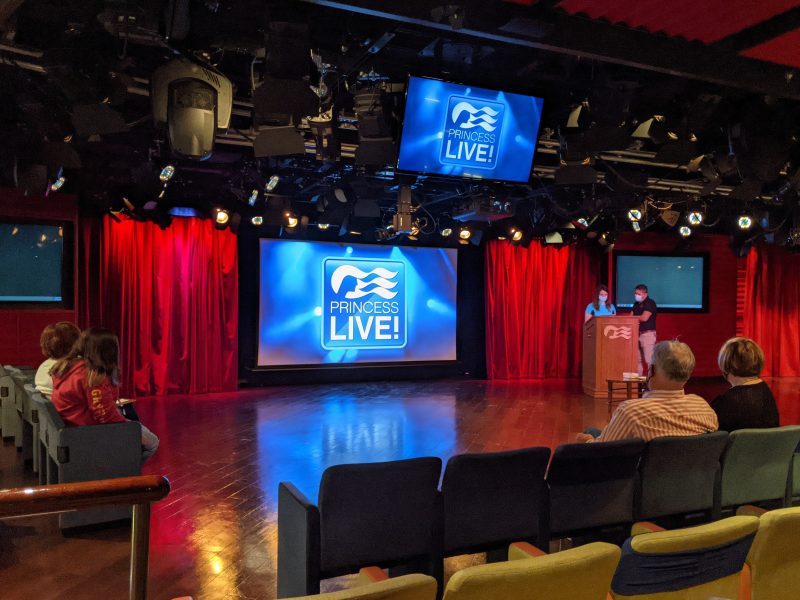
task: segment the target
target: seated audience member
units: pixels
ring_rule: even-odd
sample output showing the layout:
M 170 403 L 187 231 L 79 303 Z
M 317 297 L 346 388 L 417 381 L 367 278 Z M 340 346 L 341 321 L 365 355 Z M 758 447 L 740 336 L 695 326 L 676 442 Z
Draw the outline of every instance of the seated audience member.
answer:
M 775 399 L 768 385 L 759 377 L 764 364 L 764 353 L 755 341 L 742 337 L 734 337 L 725 342 L 718 355 L 718 364 L 724 378 L 731 385 L 731 389 L 713 400 L 711 406 L 718 416 L 720 430 L 729 431 L 746 428 L 770 428 L 779 426 L 779 414 Z
M 45 327 L 41 334 L 40 341 L 41 350 L 46 359 L 41 363 L 36 372 L 34 381 L 36 390 L 48 398 L 52 395 L 53 386 L 50 371 L 57 361 L 67 355 L 80 335 L 80 329 L 71 322 L 59 322 Z
M 662 341 L 655 345 L 648 375 L 648 391 L 639 399 L 628 400 L 620 404 L 606 427 L 596 439 L 589 433 L 578 434 L 578 441 L 610 441 L 634 438 L 640 438 L 647 441 L 664 436 L 687 436 L 716 431 L 719 427 L 716 414 L 704 399 L 694 394 L 685 394 L 684 385 L 688 381 L 695 366 L 695 357 L 687 344 L 676 341 Z
M 92 328 L 83 332 L 68 354 L 56 363 L 51 371 L 53 382 L 52 402 L 67 425 L 91 425 L 126 421 L 117 406 L 119 398 L 119 341 L 116 335 L 106 329 Z M 144 461 L 154 454 L 159 444 L 158 437 L 142 424 L 142 457 Z

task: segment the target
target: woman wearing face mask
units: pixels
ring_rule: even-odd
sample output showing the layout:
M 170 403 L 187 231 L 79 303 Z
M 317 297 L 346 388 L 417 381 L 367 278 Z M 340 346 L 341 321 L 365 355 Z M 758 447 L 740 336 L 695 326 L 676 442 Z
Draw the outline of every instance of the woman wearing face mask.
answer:
M 607 286 L 603 285 L 599 285 L 597 288 L 595 298 L 587 307 L 585 313 L 585 322 L 595 316 L 605 316 L 616 315 L 616 309 L 609 299 L 609 294 Z
M 711 404 L 719 419 L 719 429 L 730 432 L 746 428 L 770 428 L 779 426 L 779 414 L 775 399 L 769 387 L 760 377 L 764 362 L 763 350 L 752 339 L 741 337 L 734 337 L 725 342 L 718 355 L 718 365 L 726 381 L 731 385 L 731 389 L 714 399 Z

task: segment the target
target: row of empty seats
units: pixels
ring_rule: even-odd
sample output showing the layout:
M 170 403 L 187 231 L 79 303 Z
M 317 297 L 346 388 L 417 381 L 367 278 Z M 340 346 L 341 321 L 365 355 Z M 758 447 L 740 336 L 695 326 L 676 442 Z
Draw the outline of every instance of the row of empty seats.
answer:
M 800 588 L 800 508 L 788 508 L 765 513 L 760 517 L 744 515 L 731 517 L 709 524 L 667 532 L 648 523 L 635 524 L 630 537 L 622 547 L 600 542 L 548 555 L 524 542 L 511 544 L 508 550 L 508 561 L 465 568 L 455 573 L 442 589 L 433 577 L 417 573 L 389 579 L 384 572 L 374 567 L 362 569 L 356 586 L 351 589 L 304 598 L 312 600 L 434 600 L 440 590 L 445 600 L 525 600 L 536 598 L 551 600 L 604 600 L 608 598 L 646 600 L 794 600 Z
M 70 483 L 139 475 L 141 471 L 141 436 L 138 422 L 130 422 L 88 426 L 67 427 L 50 400 L 36 392 L 33 386 L 34 370 L 0 365 L 0 423 L 3 438 L 13 438 L 24 459 L 39 476 L 39 484 Z M 131 507 L 117 506 L 59 514 L 59 524 L 61 529 L 131 518 Z
M 505 452 L 455 455 L 448 462 L 439 487 L 441 459 L 430 457 L 380 463 L 339 465 L 328 468 L 322 476 L 316 505 L 289 482 L 279 485 L 278 543 L 278 597 L 287 597 L 318 593 L 321 580 L 355 572 L 370 564 L 430 574 L 442 581 L 443 557 L 486 551 L 490 561 L 502 558 L 510 542 L 527 541 L 546 551 L 549 540 L 585 534 L 642 520 L 704 512 L 706 520 L 717 520 L 725 510 L 742 505 L 774 502 L 787 507 L 793 494 L 800 495 L 800 477 L 793 478 L 794 454 L 800 438 L 800 426 L 771 429 L 718 432 L 696 436 L 659 438 L 648 443 L 638 440 L 563 445 L 554 450 L 537 447 Z

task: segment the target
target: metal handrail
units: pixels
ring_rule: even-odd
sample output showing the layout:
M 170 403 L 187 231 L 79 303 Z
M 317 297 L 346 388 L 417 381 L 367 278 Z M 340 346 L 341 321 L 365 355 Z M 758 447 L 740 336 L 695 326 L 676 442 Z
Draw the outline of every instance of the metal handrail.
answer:
M 16 488 L 0 490 L 0 519 L 5 519 L 42 514 L 67 512 L 110 505 L 133 505 L 129 591 L 129 600 L 145 600 L 147 583 L 150 516 L 150 503 L 163 499 L 170 492 L 170 483 L 166 477 L 154 475 L 137 476 L 95 481 Z

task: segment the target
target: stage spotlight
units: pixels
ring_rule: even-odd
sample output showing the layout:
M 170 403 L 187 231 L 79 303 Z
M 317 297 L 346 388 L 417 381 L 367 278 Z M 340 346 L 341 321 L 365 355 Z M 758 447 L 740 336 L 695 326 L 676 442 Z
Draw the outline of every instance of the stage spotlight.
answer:
M 287 227 L 291 229 L 297 226 L 299 222 L 298 218 L 290 212 L 286 212 L 285 214 Z
M 660 115 L 654 115 L 654 116 L 640 123 L 630 136 L 637 139 L 647 139 L 657 144 L 662 144 L 671 138 L 667 130 L 665 117 Z
M 692 230 L 690 227 L 686 226 L 681 226 L 679 230 L 679 234 L 683 237 L 687 237 L 691 235 L 692 234 Z
M 63 173 L 63 168 L 59 168 L 55 179 L 50 186 L 50 191 L 57 192 L 62 188 L 66 181 L 66 179 Z
M 582 217 L 578 219 L 577 219 L 575 223 L 579 226 L 585 229 L 589 227 L 590 223 L 589 222 L 586 218 Z
M 469 240 L 472 235 L 472 233 L 470 229 L 465 227 L 459 231 L 459 238 L 462 240 Z
M 513 227 L 509 229 L 509 236 L 512 242 L 518 242 L 522 240 L 524 234 L 520 229 Z
M 226 209 L 220 208 L 215 209 L 215 220 L 216 224 L 225 226 L 228 222 L 230 217 L 229 213 Z
M 739 229 L 744 230 L 748 230 L 752 227 L 753 223 L 752 217 L 746 214 L 743 214 L 738 217 L 737 222 Z
M 256 203 L 258 198 L 258 190 L 254 188 L 251 193 L 248 199 L 248 204 L 253 207 Z
M 18 234 L 19 232 L 19 230 L 17 226 L 14 226 L 11 231 L 11 235 L 14 236 Z
M 415 223 L 414 223 L 411 228 L 410 237 L 419 235 L 420 231 L 420 230 L 419 226 Z
M 631 222 L 637 222 L 641 220 L 642 216 L 642 212 L 639 208 L 635 208 L 629 210 L 627 214 L 628 218 Z
M 453 232 L 452 228 L 448 227 L 444 227 L 440 232 L 442 237 L 447 237 L 451 236 Z
M 697 210 L 694 210 L 689 213 L 687 217 L 688 222 L 692 226 L 699 226 L 704 221 L 704 216 L 702 212 Z
M 251 219 L 251 223 L 256 226 L 261 226 L 263 223 L 263 217 L 261 216 L 253 216 Z
M 270 193 L 274 190 L 280 181 L 280 177 L 277 175 L 272 175 L 265 186 L 265 192 Z
M 641 225 L 639 221 L 635 221 L 631 223 L 633 231 L 638 233 L 641 232 Z
M 308 117 L 308 123 L 315 139 L 316 157 L 318 160 L 329 161 L 335 161 L 339 159 L 340 155 L 340 143 L 336 136 L 335 124 L 332 112 L 329 111 L 316 117 Z
M 319 223 L 317 226 L 319 230 L 327 230 L 330 228 L 330 224 L 326 223 Z
M 172 165 L 166 165 L 161 169 L 159 176 L 159 180 L 163 183 L 167 183 L 173 178 L 176 168 Z

